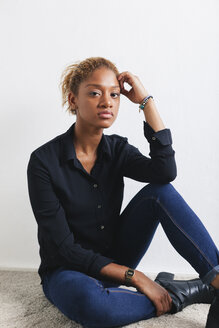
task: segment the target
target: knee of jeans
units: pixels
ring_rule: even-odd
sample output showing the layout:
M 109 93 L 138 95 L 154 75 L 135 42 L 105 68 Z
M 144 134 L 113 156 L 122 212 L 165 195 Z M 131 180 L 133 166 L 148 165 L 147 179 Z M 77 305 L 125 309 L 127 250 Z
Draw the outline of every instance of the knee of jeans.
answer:
M 102 292 L 101 290 L 87 290 L 82 292 L 80 296 L 81 298 L 81 302 L 80 310 L 77 314 L 77 319 L 79 323 L 80 323 L 86 327 L 103 327 L 106 322 L 106 321 L 110 322 L 111 310 L 110 312 L 109 304 L 107 301 L 109 293 L 107 289 L 108 288 L 102 288 Z M 75 306 L 74 304 L 71 306 Z
M 149 183 L 143 187 L 140 191 L 146 196 L 155 196 L 155 197 L 161 193 L 159 192 L 164 192 L 169 191 L 175 189 L 171 183 L 169 182 L 167 183 Z
M 54 302 L 68 318 L 77 322 L 85 327 L 103 327 L 106 319 L 109 308 L 106 307 L 108 292 L 107 288 L 104 288 L 102 284 L 92 278 L 89 278 L 84 275 L 80 274 L 80 280 L 75 275 L 75 288 L 73 288 L 73 283 L 72 279 L 65 279 L 65 290 L 72 291 L 72 293 L 70 292 L 64 293 L 63 297 L 62 302 L 59 306 Z

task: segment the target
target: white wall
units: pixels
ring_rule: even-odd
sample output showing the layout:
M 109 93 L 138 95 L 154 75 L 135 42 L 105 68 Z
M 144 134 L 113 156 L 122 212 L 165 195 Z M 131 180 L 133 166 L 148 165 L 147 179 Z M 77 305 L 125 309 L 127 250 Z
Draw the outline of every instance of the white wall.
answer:
M 0 131 L 1 173 L 0 260 L 0 267 L 38 268 L 39 261 L 36 223 L 30 206 L 27 188 L 26 167 L 32 150 L 59 134 L 65 132 L 75 119 L 67 114 L 61 106 L 61 94 L 58 88 L 60 74 L 67 64 L 93 56 L 103 56 L 113 61 L 120 71 L 128 70 L 139 76 L 145 87 L 154 97 L 157 107 L 166 127 L 171 129 L 178 171 L 178 176 L 172 183 L 204 223 L 217 245 L 219 244 L 219 194 L 218 190 L 219 144 L 219 65 L 218 61 L 219 55 L 218 37 L 219 33 L 219 2 L 215 0 L 168 0 L 164 1 L 128 0 L 94 1 L 50 0 L 2 0 L 0 4 L 1 44 L 0 76 L 1 90 L 1 126 Z M 159 227 L 150 248 L 137 269 L 147 272 L 157 272 L 163 270 L 184 273 L 195 273 L 194 269 L 176 252 L 170 244 L 161 227 Z M 137 146 L 147 156 L 149 152 L 149 145 L 143 135 L 143 111 L 139 114 L 138 107 L 123 96 L 121 100 L 120 112 L 116 122 L 105 134 L 117 133 L 129 137 L 129 142 Z M 123 209 L 134 195 L 144 184 L 126 178 L 126 185 Z

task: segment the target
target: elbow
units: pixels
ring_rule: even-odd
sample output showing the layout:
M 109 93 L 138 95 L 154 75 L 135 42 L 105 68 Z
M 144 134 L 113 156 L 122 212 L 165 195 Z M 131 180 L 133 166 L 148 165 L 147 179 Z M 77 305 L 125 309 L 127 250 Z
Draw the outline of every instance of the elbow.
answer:
M 176 179 L 177 173 L 177 169 L 175 161 L 173 161 L 170 166 L 170 163 L 168 166 L 164 166 L 162 170 L 160 170 L 160 177 L 161 183 L 167 183 L 171 182 Z
M 174 179 L 175 181 L 176 175 L 177 177 L 176 172 L 165 172 L 164 174 L 164 171 L 162 175 L 161 171 L 159 175 L 157 174 L 155 179 L 152 179 L 154 180 L 149 182 L 151 182 L 165 184 L 172 182 Z
M 176 163 L 174 159 L 174 158 L 169 157 L 168 160 L 158 162 L 159 165 L 153 166 L 153 182 L 165 184 L 171 182 L 176 179 L 177 174 L 177 170 Z
M 176 175 L 175 175 L 171 174 L 173 175 L 169 175 L 166 180 L 167 183 L 174 181 L 176 177 Z
M 167 183 L 171 182 L 175 180 L 177 176 L 177 169 L 175 164 L 173 167 L 165 172 L 163 176 L 164 178 L 165 183 Z

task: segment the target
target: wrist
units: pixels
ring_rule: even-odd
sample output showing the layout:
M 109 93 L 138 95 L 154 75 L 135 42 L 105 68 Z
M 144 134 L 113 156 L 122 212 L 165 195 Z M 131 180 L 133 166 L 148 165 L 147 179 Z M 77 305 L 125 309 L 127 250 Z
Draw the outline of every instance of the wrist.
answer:
M 145 109 L 147 109 L 152 107 L 156 104 L 155 103 L 153 98 L 149 98 L 147 101 L 147 103 L 145 104 L 143 109 L 142 110 L 144 113 Z
M 135 270 L 129 267 L 127 267 L 124 274 L 124 281 L 126 286 L 133 286 L 133 282 L 135 277 Z
M 138 102 L 139 106 L 143 101 L 145 98 L 149 96 L 149 93 L 145 93 L 145 95 L 144 95 L 139 99 L 142 99 Z
M 153 96 L 151 95 L 149 95 L 145 97 L 142 101 L 139 106 L 139 113 L 142 109 L 144 112 L 144 108 L 145 109 L 148 102 L 152 99 L 153 99 Z
M 135 275 L 133 277 L 132 282 L 132 286 L 136 288 L 136 289 L 141 286 L 143 281 L 145 282 L 145 278 L 147 278 L 147 276 L 143 273 L 141 271 L 135 270 Z
M 139 279 L 138 274 L 138 270 L 133 269 L 129 267 L 127 267 L 125 271 L 125 281 L 124 279 L 126 286 L 134 286 L 134 288 L 137 284 Z

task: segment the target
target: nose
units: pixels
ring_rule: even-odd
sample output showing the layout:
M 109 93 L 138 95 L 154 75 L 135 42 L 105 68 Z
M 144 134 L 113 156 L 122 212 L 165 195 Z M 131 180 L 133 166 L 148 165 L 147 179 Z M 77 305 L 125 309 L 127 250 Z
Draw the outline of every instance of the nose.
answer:
M 103 95 L 102 100 L 101 98 L 100 106 L 103 107 L 107 107 L 105 108 L 109 107 L 112 107 L 112 102 L 110 96 L 106 95 Z

